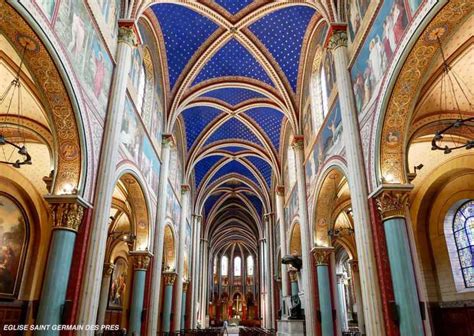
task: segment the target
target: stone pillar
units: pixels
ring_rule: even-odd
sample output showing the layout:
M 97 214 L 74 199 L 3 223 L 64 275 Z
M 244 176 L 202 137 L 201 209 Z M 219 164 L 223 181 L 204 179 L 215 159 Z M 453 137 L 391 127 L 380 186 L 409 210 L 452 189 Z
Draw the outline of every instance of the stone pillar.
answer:
M 84 272 L 89 275 L 84 278 L 80 304 L 80 309 L 77 324 L 88 325 L 96 324 L 106 246 L 108 231 L 110 210 L 116 175 L 115 173 L 120 143 L 120 136 L 121 124 L 124 113 L 126 90 L 131 62 L 131 56 L 132 50 L 137 43 L 138 34 L 133 23 L 119 21 L 119 29 L 117 51 L 117 60 L 112 82 L 101 151 L 99 168 L 97 174 L 96 190 L 94 203 L 95 207 L 92 223 L 86 263 Z M 92 335 L 93 331 L 78 331 L 77 335 Z
M 63 195 L 61 196 L 45 196 L 46 200 L 50 203 L 53 230 L 51 238 L 50 246 L 39 305 L 38 312 L 35 324 L 40 325 L 56 325 L 61 323 L 62 311 L 66 296 L 67 287 L 77 231 L 82 220 L 84 209 L 91 207 L 83 199 L 75 195 Z M 50 331 L 36 331 L 34 335 L 59 335 L 59 331 L 48 330 Z
M 259 242 L 258 253 L 259 251 L 259 273 L 260 295 L 260 316 L 262 320 L 262 327 L 265 328 L 267 327 L 268 319 L 267 312 L 267 293 L 264 267 L 265 261 L 265 255 L 264 251 L 265 247 L 265 239 L 260 239 Z
M 342 331 L 347 331 L 348 329 L 348 322 L 346 306 L 346 294 L 344 280 L 344 274 L 338 274 L 336 275 L 337 279 L 337 296 L 340 313 L 340 326 Z
M 272 221 L 271 219 L 273 214 L 264 214 L 265 232 L 264 251 L 265 261 L 264 265 L 265 269 L 265 280 L 267 308 L 267 328 L 271 329 L 275 329 L 274 303 L 273 284 L 273 267 L 272 263 L 273 257 L 272 250 Z
M 312 251 L 316 265 L 318 280 L 318 288 L 321 318 L 321 324 L 322 336 L 334 336 L 333 315 L 333 310 L 331 296 L 329 269 L 328 265 L 330 256 L 334 251 L 334 247 L 315 247 Z
M 305 322 L 306 328 L 306 333 L 309 335 L 316 335 L 316 315 L 312 312 L 316 311 L 315 301 L 314 299 L 315 295 L 314 291 L 315 285 L 315 281 L 313 273 L 311 250 L 312 243 L 310 240 L 311 234 L 311 230 L 308 219 L 308 211 L 306 199 L 306 188 L 304 162 L 304 141 L 303 136 L 295 136 L 292 144 L 295 154 L 296 174 L 299 208 L 299 214 L 301 233 L 302 259 L 302 278 L 304 297 Z
M 382 186 L 379 190 L 374 193 L 381 216 L 384 227 L 392 280 L 398 313 L 400 333 L 402 335 L 420 336 L 424 334 L 423 321 L 422 323 L 417 287 L 407 231 L 405 216 L 409 190 L 411 186 L 397 185 L 399 186 Z
M 354 288 L 356 302 L 357 310 L 357 314 L 358 328 L 361 334 L 365 334 L 365 328 L 364 315 L 363 302 L 362 298 L 360 280 L 359 269 L 357 260 L 352 259 L 348 261 L 351 267 L 352 273 L 352 280 Z
M 130 310 L 129 327 L 128 335 L 135 336 L 141 335 L 141 326 L 145 285 L 146 274 L 150 261 L 152 255 L 147 251 L 133 251 L 129 253 L 133 261 L 134 273 Z
M 174 142 L 172 135 L 166 134 L 168 135 L 163 135 L 162 148 L 162 161 L 159 185 L 157 208 L 153 241 L 153 253 L 151 282 L 150 295 L 150 305 L 148 315 L 149 326 L 147 329 L 148 336 L 156 336 L 158 331 L 158 323 L 161 294 L 161 282 L 164 239 L 164 227 L 166 212 L 166 208 L 168 181 L 170 156 L 171 148 Z
M 277 220 L 279 221 L 280 243 L 280 247 L 282 259 L 287 254 L 286 241 L 286 226 L 284 214 L 284 186 L 277 186 L 276 191 L 276 206 Z M 282 316 L 288 314 L 288 307 L 286 307 L 286 301 L 285 301 L 289 294 L 288 291 L 289 286 L 287 272 L 287 265 L 282 263 L 281 264 L 281 281 L 282 303 Z
M 100 295 L 98 312 L 97 316 L 97 325 L 101 326 L 104 325 L 106 311 L 109 299 L 109 293 L 111 281 L 111 276 L 115 267 L 115 265 L 111 263 L 105 263 L 104 268 L 101 287 Z M 103 334 L 103 330 L 100 330 L 96 333 L 99 335 Z
M 200 311 L 201 325 L 202 328 L 206 327 L 206 314 L 208 302 L 207 301 L 207 293 L 209 285 L 208 276 L 208 266 L 209 254 L 208 241 L 204 239 L 202 241 L 202 246 L 203 252 L 202 250 L 201 266 L 202 270 L 200 287 L 201 285 L 201 297 L 200 301 L 201 305 Z
M 192 264 L 191 266 L 192 270 L 191 293 L 192 296 L 191 301 L 191 321 L 190 325 L 192 329 L 196 328 L 197 314 L 197 310 L 199 299 L 198 300 L 199 284 L 199 274 L 201 273 L 200 262 L 200 258 L 201 224 L 201 215 L 193 215 L 193 249 Z
M 183 303 L 181 299 L 183 289 L 184 275 L 184 268 L 185 244 L 185 240 L 187 228 L 187 217 L 189 199 L 190 191 L 190 185 L 181 185 L 181 202 L 182 206 L 180 227 L 179 232 L 178 262 L 176 288 L 174 302 L 175 302 L 174 311 L 173 324 L 175 332 L 181 330 L 181 312 Z
M 164 333 L 170 333 L 171 315 L 172 302 L 173 290 L 173 286 L 176 280 L 177 274 L 173 272 L 164 272 L 163 274 L 165 287 L 164 292 L 164 296 L 162 318 L 162 325 L 161 331 Z
M 347 176 L 350 190 L 353 213 L 356 245 L 360 268 L 360 277 L 366 321 L 367 334 L 381 336 L 385 335 L 383 320 L 381 297 L 376 265 L 372 232 L 370 226 L 370 214 L 368 206 L 368 192 L 358 120 L 358 115 L 355 104 L 350 75 L 348 68 L 347 49 L 347 39 L 346 26 L 342 27 L 332 27 L 328 46 L 332 51 L 334 61 L 343 130 L 342 134 L 345 148 L 349 175 Z
M 182 296 L 181 300 L 182 304 L 181 315 L 180 325 L 180 329 L 183 330 L 185 329 L 185 323 L 186 307 L 187 293 L 189 286 L 189 282 L 183 282 L 182 291 Z

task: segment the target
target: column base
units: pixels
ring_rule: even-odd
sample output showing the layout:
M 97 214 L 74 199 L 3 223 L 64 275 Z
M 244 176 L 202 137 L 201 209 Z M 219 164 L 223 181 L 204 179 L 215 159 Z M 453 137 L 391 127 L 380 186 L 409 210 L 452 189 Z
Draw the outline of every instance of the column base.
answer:
M 276 334 L 279 336 L 285 336 L 289 335 L 300 336 L 306 335 L 305 328 L 305 320 L 277 320 L 278 333 Z

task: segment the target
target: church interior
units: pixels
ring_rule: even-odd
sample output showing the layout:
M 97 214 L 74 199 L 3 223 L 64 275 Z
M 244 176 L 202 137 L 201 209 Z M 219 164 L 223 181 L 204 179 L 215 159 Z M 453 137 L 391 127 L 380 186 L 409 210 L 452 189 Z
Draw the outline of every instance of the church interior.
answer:
M 474 335 L 474 3 L 470 0 L 173 0 L 0 0 L 0 335 L 191 335 L 464 336 Z

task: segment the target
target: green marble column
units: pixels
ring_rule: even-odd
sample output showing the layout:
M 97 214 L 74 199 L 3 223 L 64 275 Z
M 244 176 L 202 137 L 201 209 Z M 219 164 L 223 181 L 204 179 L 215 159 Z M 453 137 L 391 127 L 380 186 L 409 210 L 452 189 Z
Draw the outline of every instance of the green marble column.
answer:
M 171 321 L 171 310 L 172 306 L 173 286 L 176 280 L 177 274 L 173 272 L 164 272 L 163 274 L 165 287 L 164 294 L 163 308 L 162 325 L 162 332 L 166 333 L 170 333 Z
M 142 315 L 145 286 L 146 272 L 149 265 L 151 254 L 147 251 L 131 251 L 130 255 L 133 261 L 134 269 L 133 285 L 130 309 L 129 328 L 128 334 L 133 336 L 141 334 L 141 319 Z
M 330 254 L 335 250 L 331 247 L 315 247 L 312 251 L 316 263 L 319 300 L 321 316 L 321 324 L 322 336 L 334 336 L 333 313 L 330 284 L 329 267 L 328 268 Z
M 37 325 L 55 325 L 60 324 L 64 305 L 72 260 L 76 235 L 83 216 L 83 211 L 86 206 L 85 202 L 75 195 L 65 195 L 61 196 L 51 196 L 46 199 L 51 205 L 51 210 L 53 229 L 47 262 L 37 316 L 35 323 Z M 34 335 L 59 335 L 59 331 L 55 330 L 49 330 L 45 331 L 36 331 Z
M 408 198 L 408 194 L 407 190 L 384 190 L 378 196 L 377 201 L 382 217 L 385 234 L 391 274 L 395 298 L 399 320 L 400 335 L 420 336 L 424 335 L 424 330 L 421 315 L 416 281 L 405 218 L 406 202 Z

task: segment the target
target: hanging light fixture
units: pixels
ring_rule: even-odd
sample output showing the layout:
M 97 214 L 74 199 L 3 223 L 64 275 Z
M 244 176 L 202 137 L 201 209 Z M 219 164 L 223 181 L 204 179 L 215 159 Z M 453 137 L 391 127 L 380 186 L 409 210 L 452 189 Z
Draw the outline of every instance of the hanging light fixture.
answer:
M 29 43 L 29 41 L 23 41 L 24 44 L 19 66 L 14 78 L 6 88 L 0 97 L 0 114 L 2 114 L 8 118 L 12 117 L 17 119 L 15 132 L 15 127 L 12 127 L 8 121 L 6 123 L 0 124 L 0 163 L 10 165 L 16 168 L 21 168 L 22 165 L 29 165 L 32 163 L 30 154 L 29 154 L 25 145 L 25 136 L 21 126 L 22 120 L 22 99 L 20 75 L 22 66 L 24 61 L 25 53 Z M 16 98 L 16 114 L 11 110 Z M 5 106 L 6 112 L 2 111 Z
M 447 124 L 443 123 L 444 128 L 436 131 L 432 139 L 432 150 L 442 150 L 444 154 L 448 154 L 455 150 L 463 148 L 470 149 L 474 148 L 474 117 L 464 118 L 462 114 L 456 91 L 458 91 L 466 101 L 470 113 L 473 112 L 473 106 L 470 99 L 472 95 L 469 88 L 455 72 L 447 62 L 440 38 L 446 32 L 442 28 L 433 32 L 432 39 L 436 39 L 439 46 L 443 64 L 442 63 L 443 73 L 440 83 L 441 87 L 440 102 L 440 108 L 445 111 L 449 111 L 448 104 L 448 96 L 451 96 L 453 105 L 459 116 L 456 120 Z M 461 139 L 467 137 L 467 140 Z

